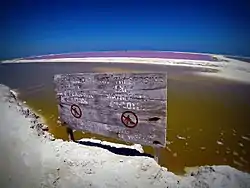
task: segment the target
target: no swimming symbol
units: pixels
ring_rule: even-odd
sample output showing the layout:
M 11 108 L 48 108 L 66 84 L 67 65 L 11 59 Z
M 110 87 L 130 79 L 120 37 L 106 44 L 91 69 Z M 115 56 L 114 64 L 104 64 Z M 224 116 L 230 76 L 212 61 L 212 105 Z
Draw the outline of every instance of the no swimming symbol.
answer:
M 121 120 L 124 125 L 129 128 L 133 128 L 137 126 L 138 122 L 138 118 L 134 112 L 130 111 L 125 111 L 121 116 Z
M 71 106 L 71 114 L 76 118 L 81 118 L 82 114 L 82 112 L 79 106 L 74 104 L 72 105 Z

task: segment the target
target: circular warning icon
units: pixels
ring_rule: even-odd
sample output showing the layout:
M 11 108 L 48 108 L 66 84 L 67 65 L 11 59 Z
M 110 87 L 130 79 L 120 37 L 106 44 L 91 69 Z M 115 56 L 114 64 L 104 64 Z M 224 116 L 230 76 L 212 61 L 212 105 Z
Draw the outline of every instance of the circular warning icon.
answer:
M 134 112 L 130 111 L 125 111 L 121 116 L 121 120 L 124 125 L 129 128 L 133 128 L 137 126 L 138 122 L 138 118 Z
M 72 105 L 71 106 L 71 114 L 76 118 L 80 118 L 82 116 L 82 112 L 79 106 L 78 106 L 74 104 Z

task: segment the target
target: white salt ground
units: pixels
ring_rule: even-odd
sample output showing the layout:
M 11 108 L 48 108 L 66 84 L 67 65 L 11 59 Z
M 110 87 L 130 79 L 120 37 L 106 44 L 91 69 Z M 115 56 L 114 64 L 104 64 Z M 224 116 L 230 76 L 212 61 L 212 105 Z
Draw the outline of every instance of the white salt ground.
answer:
M 139 157 L 116 155 L 102 148 L 87 146 L 55 139 L 48 133 L 41 130 L 44 126 L 40 119 L 23 104 L 16 100 L 7 86 L 0 85 L 0 172 L 0 187 L 23 188 L 50 187 L 75 188 L 79 187 L 84 188 L 111 188 L 116 187 L 123 188 L 149 188 L 153 187 L 160 188 L 173 188 L 177 187 L 188 188 L 218 187 L 227 188 L 245 188 L 250 187 L 250 175 L 239 171 L 228 166 L 207 166 L 192 170 L 184 176 L 178 176 L 170 172 L 165 168 L 161 167 L 151 158 L 138 156 Z M 101 143 L 115 147 L 129 147 L 143 152 L 141 147 L 137 145 L 133 146 L 127 146 L 105 142 Z M 97 140 L 91 140 L 87 139 L 87 141 L 96 142 L 102 142 Z

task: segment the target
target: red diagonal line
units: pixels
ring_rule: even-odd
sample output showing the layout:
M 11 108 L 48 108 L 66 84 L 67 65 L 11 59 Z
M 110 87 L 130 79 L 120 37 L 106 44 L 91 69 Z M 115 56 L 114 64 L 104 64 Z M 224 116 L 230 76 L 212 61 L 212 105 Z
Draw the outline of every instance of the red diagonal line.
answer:
M 124 120 L 125 119 L 127 125 L 130 121 L 131 124 L 135 124 L 130 118 L 130 117 L 123 116 Z

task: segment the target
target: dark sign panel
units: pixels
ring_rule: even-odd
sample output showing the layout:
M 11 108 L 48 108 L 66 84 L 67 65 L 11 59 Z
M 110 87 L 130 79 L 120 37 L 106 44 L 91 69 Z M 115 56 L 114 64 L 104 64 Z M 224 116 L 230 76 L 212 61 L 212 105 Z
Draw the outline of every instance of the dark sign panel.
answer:
M 55 90 L 57 97 L 60 118 L 71 128 L 77 130 L 85 131 L 119 139 L 124 141 L 154 146 L 155 142 L 161 146 L 165 148 L 166 142 L 166 126 L 167 120 L 166 116 L 167 106 L 167 75 L 163 73 L 109 73 L 105 74 L 93 73 L 79 73 L 75 74 L 70 74 L 54 75 Z

